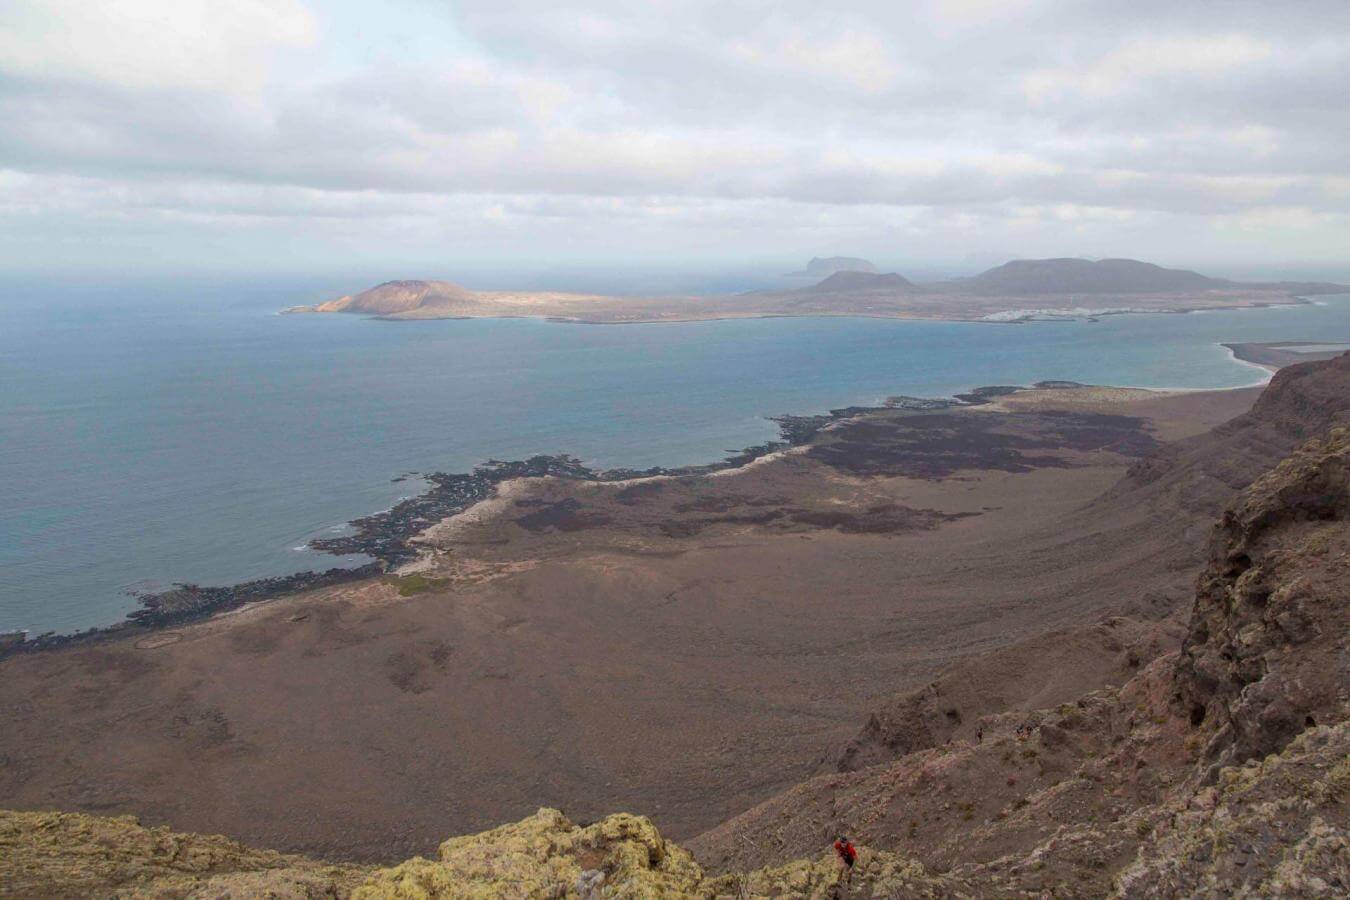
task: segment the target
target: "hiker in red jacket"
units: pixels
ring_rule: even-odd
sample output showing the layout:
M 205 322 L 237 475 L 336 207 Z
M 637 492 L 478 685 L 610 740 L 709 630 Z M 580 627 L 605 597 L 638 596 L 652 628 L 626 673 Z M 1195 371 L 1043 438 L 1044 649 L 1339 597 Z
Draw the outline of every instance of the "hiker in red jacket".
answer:
M 840 878 L 846 883 L 850 883 L 852 871 L 857 858 L 857 850 L 845 835 L 839 835 L 833 846 L 839 858 L 840 872 Z

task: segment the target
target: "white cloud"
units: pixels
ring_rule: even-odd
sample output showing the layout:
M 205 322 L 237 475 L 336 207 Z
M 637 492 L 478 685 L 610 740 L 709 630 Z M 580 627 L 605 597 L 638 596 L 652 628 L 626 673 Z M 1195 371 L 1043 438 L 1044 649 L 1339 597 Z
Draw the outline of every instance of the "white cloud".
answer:
M 73 79 L 131 88 L 170 89 L 214 88 L 256 90 L 265 83 L 277 52 L 314 45 L 320 34 L 315 16 L 295 0 L 60 0 L 8 0 L 0 10 L 0 71 L 27 78 Z
M 1301 18 L 1254 0 L 1231 0 L 1221 25 L 1191 5 L 1159 0 L 932 0 L 924 3 L 686 0 L 463 0 L 447 5 L 395 0 L 378 12 L 333 3 L 310 9 L 299 0 L 211 2 L 11 0 L 0 7 L 0 187 L 0 231 L 15 249 L 0 247 L 0 265 L 31 253 L 38 233 L 95 233 L 116 221 L 120 235 L 151 233 L 190 256 L 192 237 L 218 225 L 265 256 L 282 227 L 316 242 L 368 233 L 370 255 L 453 239 L 455 247 L 514 246 L 522 255 L 591 244 L 623 256 L 629 247 L 798 246 L 893 240 L 947 254 L 1014 243 L 1021 252 L 1073 236 L 1109 252 L 1186 245 L 1196 234 L 1249 233 L 1234 222 L 1262 222 L 1305 238 L 1318 221 L 1338 235 L 1350 210 L 1350 116 L 1340 87 L 1350 81 L 1350 3 L 1312 0 Z
M 942 28 L 986 26 L 1023 15 L 1042 4 L 1041 0 L 930 0 L 929 14 Z
M 1143 37 L 1131 39 L 1092 62 L 1083 65 L 1040 69 L 1030 72 L 1024 79 L 1024 91 L 1033 102 L 1045 103 L 1064 93 L 1079 93 L 1095 98 L 1105 98 L 1145 88 L 1150 80 L 1170 76 L 1214 76 L 1270 59 L 1274 51 L 1267 41 L 1243 34 Z
M 900 74 L 899 67 L 892 58 L 886 43 L 877 34 L 854 27 L 821 32 L 809 27 L 794 26 L 789 28 L 774 27 L 752 37 L 732 43 L 732 52 L 743 61 L 777 70 L 789 76 L 806 75 L 849 85 L 867 93 L 879 93 L 893 85 Z

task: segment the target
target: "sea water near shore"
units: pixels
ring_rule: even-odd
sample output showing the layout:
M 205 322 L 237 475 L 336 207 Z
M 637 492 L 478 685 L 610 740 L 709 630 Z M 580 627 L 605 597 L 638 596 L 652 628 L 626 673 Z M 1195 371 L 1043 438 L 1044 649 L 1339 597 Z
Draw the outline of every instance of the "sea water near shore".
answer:
M 674 466 L 706 462 L 777 435 L 767 416 L 878 402 L 890 395 L 945 396 L 977 386 L 1054 379 L 1143 387 L 1224 388 L 1260 382 L 1266 373 L 1233 359 L 1220 342 L 1350 340 L 1350 296 L 1322 298 L 1314 305 L 1182 315 L 1126 315 L 1089 322 L 1044 322 L 1018 325 L 861 319 L 787 318 L 660 325 L 588 326 L 521 320 L 382 322 L 344 316 L 276 316 L 275 310 L 323 295 L 317 287 L 180 282 L 132 286 L 6 285 L 0 295 L 0 628 L 67 631 L 115 622 L 137 605 L 126 591 L 160 589 L 176 581 L 223 584 L 334 564 L 334 558 L 306 551 L 305 543 L 420 490 L 420 480 L 392 481 L 404 472 L 466 470 L 481 461 L 566 451 L 595 466 Z

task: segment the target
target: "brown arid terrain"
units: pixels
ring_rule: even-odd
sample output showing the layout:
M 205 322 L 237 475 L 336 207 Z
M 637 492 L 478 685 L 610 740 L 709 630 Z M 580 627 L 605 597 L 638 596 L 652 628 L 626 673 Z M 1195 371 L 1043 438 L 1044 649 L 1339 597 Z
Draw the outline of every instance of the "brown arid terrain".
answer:
M 1016 260 L 972 277 L 918 285 L 898 274 L 847 269 L 834 272 L 814 286 L 789 290 L 766 290 L 732 295 L 651 297 L 584 294 L 549 291 L 477 291 L 446 281 L 404 280 L 387 282 L 369 289 L 312 306 L 292 307 L 287 313 L 356 313 L 388 319 L 429 319 L 499 317 L 540 317 L 560 321 L 602 324 L 642 323 L 783 316 L 860 316 L 927 319 L 1017 321 L 1046 316 L 1088 317 L 1133 312 L 1169 312 L 1258 307 L 1302 302 L 1299 296 L 1350 292 L 1350 287 L 1335 284 L 1291 282 L 1263 283 L 1234 282 L 1131 260 Z
M 1350 357 L 1286 369 L 1250 413 L 1217 434 L 1190 437 L 1186 451 L 1167 457 L 1197 485 L 1200 454 L 1272 425 L 1326 426 L 1229 499 L 1209 534 L 1199 573 L 1180 608 L 1186 638 L 1149 659 L 1144 629 L 1118 615 L 1090 627 L 1097 646 L 1123 657 L 1123 669 L 1102 686 L 1086 675 L 1076 697 L 1058 680 L 1039 686 L 998 677 L 1003 671 L 1023 672 L 1065 639 L 1022 646 L 964 660 L 922 689 L 891 700 L 893 730 L 911 739 L 868 762 L 854 756 L 680 846 L 663 837 L 648 818 L 617 813 L 584 825 L 551 808 L 486 832 L 447 840 L 432 853 L 387 868 L 331 863 L 251 849 L 230 841 L 75 813 L 0 813 L 0 882 L 15 896 L 352 896 L 360 898 L 605 897 L 1328 897 L 1350 892 L 1350 733 L 1346 635 L 1350 619 L 1350 409 Z M 841 884 L 828 843 L 844 831 L 862 848 L 850 882 Z M 1136 466 L 1116 494 L 1158 489 L 1157 466 Z M 961 687 L 966 678 L 992 686 L 1007 683 L 1007 702 Z M 1339 386 L 1340 406 L 1315 408 L 1310 401 Z M 1117 581 L 1112 598 L 1128 605 L 1133 588 Z M 293 807 L 305 800 L 287 797 L 275 805 Z
M 970 407 L 930 412 L 864 410 L 787 453 L 713 475 L 600 483 L 548 478 L 506 482 L 494 498 L 428 530 L 416 577 L 370 579 L 245 608 L 198 624 L 0 659 L 0 806 L 136 814 L 149 821 L 322 856 L 386 861 L 429 850 L 446 835 L 474 831 L 551 804 L 585 820 L 619 808 L 644 813 L 677 839 L 690 837 L 813 775 L 898 691 L 925 685 L 945 666 L 1058 629 L 1064 662 L 1092 654 L 1104 616 L 1129 615 L 1142 663 L 1175 645 L 1175 627 L 1161 621 L 1183 598 L 1199 561 L 1199 535 L 1212 512 L 1169 511 L 1161 521 L 1143 504 L 1121 513 L 1091 503 L 1141 461 L 1248 408 L 1256 392 L 1106 396 L 1057 410 L 1052 396 L 1009 412 Z M 1052 653 L 1007 702 L 1062 696 L 1065 686 L 1100 687 L 1125 674 L 1118 665 L 1091 664 L 1065 677 Z

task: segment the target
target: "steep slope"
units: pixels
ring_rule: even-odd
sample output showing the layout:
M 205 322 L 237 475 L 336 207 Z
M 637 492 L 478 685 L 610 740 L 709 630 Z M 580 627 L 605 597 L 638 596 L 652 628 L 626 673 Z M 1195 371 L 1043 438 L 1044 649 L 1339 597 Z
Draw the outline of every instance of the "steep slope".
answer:
M 984 717 L 1011 711 L 1028 711 L 1074 701 L 1087 691 L 1121 685 L 1159 655 L 1177 649 L 1186 630 L 1178 614 L 1161 619 L 1113 616 L 1089 625 L 1064 628 L 957 663 L 922 688 L 905 692 L 874 710 L 859 733 L 822 764 L 821 771 L 854 771 L 957 740 L 975 739 Z M 1154 613 L 1166 615 L 1171 609 L 1170 599 L 1160 593 L 1149 596 Z
M 1116 877 L 1113 894 L 1134 900 L 1162 897 L 1284 897 L 1313 898 L 1345 896 L 1350 887 L 1350 865 L 1345 798 L 1350 789 L 1350 726 L 1343 722 L 1334 727 L 1307 728 L 1281 752 L 1239 767 L 1223 769 L 1215 787 L 1199 791 L 1150 820 L 1140 817 L 1141 828 L 1150 824 L 1155 830 L 1140 847 L 1135 859 Z
M 1330 360 L 1286 366 L 1276 373 L 1251 410 L 1201 435 L 1166 445 L 1133 466 L 1122 482 L 1099 501 L 1099 505 L 1145 505 L 1165 515 L 1169 511 L 1197 509 L 1216 516 L 1232 496 L 1285 457 L 1300 443 L 1338 424 L 1350 423 L 1350 352 Z
M 1121 684 L 1159 654 L 1179 648 L 1190 608 L 1175 609 L 1170 595 L 1153 590 L 1127 600 L 1102 622 L 1063 629 L 959 663 L 922 688 L 905 692 L 876 708 L 858 734 L 834 755 L 822 761 L 822 770 L 851 771 L 976 734 L 980 717 L 1011 710 L 1027 710 L 1072 700 L 1087 691 Z M 1300 364 L 1281 369 L 1250 411 L 1199 436 L 1165 444 L 1134 466 L 1120 483 L 1065 524 L 1086 534 L 1104 533 L 1118 546 L 1128 546 L 1142 532 L 1172 535 L 1169 551 L 1140 564 L 1179 569 L 1201 565 L 1209 526 L 1194 511 L 1215 517 L 1236 494 L 1285 457 L 1300 442 L 1350 418 L 1350 353 L 1329 361 Z
M 1247 490 L 1218 525 L 1191 615 L 1190 634 L 1182 654 L 1164 656 L 1117 690 L 1100 691 L 1050 710 L 989 715 L 977 721 L 982 737 L 934 747 L 855 772 L 819 776 L 688 843 L 702 861 L 720 871 L 778 864 L 810 852 L 836 831 L 847 831 L 869 845 L 912 856 L 928 869 L 954 876 L 1012 877 L 1029 890 L 1074 883 L 1089 897 L 1106 893 L 1117 873 L 1135 873 L 1116 888 L 1140 896 L 1149 873 L 1168 869 L 1168 883 L 1250 885 L 1281 878 L 1350 886 L 1346 881 L 1345 743 L 1347 703 L 1346 618 L 1350 595 L 1350 431 L 1343 427 L 1310 442 Z M 1242 864 L 1242 843 L 1221 846 L 1227 863 L 1196 849 L 1206 834 L 1256 826 L 1263 818 L 1247 802 L 1273 804 L 1285 813 L 1267 826 L 1260 853 L 1285 873 Z M 1168 846 L 1186 847 L 1194 859 L 1176 872 Z M 1229 768 L 1265 754 L 1285 756 L 1240 770 Z M 1305 845 L 1306 853 L 1281 855 L 1281 850 Z M 1216 803 L 1230 805 L 1228 814 L 1215 816 Z

